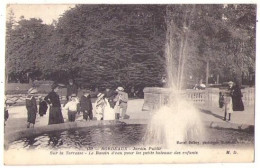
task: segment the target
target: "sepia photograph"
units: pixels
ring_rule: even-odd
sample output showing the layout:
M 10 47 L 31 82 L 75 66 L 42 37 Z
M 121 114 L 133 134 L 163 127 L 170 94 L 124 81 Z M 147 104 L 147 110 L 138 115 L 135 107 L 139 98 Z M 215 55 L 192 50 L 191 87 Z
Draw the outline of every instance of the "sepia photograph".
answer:
M 251 163 L 255 161 L 255 92 L 257 3 L 239 4 L 81 4 L 11 4 L 6 5 L 4 92 L 4 120 L 3 127 L 4 165 L 98 164 L 209 163 Z

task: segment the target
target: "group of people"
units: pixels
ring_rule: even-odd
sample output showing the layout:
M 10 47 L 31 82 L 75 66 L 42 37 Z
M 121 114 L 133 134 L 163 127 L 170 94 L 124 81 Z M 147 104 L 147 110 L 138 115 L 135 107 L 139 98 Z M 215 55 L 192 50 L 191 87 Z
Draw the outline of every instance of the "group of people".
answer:
M 76 119 L 77 114 L 83 113 L 83 120 L 93 120 L 94 117 L 97 120 L 107 120 L 124 119 L 126 114 L 128 98 L 128 94 L 125 92 L 123 87 L 118 87 L 115 91 L 110 89 L 106 89 L 105 93 L 98 93 L 97 98 L 93 107 L 92 104 L 90 94 L 91 92 L 88 90 L 83 90 L 83 94 L 79 99 L 77 96 L 77 88 L 71 79 L 67 88 L 67 100 L 62 107 L 61 105 L 60 98 L 58 94 L 59 86 L 58 84 L 52 84 L 51 91 L 43 100 L 40 96 L 39 101 L 39 113 L 41 117 L 46 113 L 49 106 L 49 118 L 48 125 L 55 124 L 64 123 L 64 119 L 63 117 L 62 110 L 66 110 L 68 115 L 68 121 L 73 123 Z M 37 88 L 32 88 L 28 90 L 28 96 L 26 97 L 27 121 L 27 128 L 34 126 L 37 114 L 37 108 L 36 99 L 33 95 L 37 92 Z
M 244 111 L 244 105 L 242 99 L 243 95 L 241 91 L 241 89 L 238 83 L 235 84 L 235 83 L 231 81 L 229 82 L 228 83 L 229 87 L 228 88 L 226 91 L 222 92 L 219 93 L 219 107 L 223 109 L 224 113 L 224 117 L 223 120 L 226 121 L 226 120 L 230 121 L 231 119 L 231 115 L 233 112 L 234 111 Z M 228 119 L 227 117 L 228 114 Z

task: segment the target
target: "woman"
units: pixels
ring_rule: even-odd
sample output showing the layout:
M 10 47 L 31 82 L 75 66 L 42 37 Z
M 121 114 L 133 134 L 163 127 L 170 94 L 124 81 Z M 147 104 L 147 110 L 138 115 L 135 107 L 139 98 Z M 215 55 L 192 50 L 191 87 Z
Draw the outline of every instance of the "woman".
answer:
M 28 91 L 28 96 L 26 98 L 26 103 L 27 115 L 27 119 L 28 125 L 27 123 L 27 128 L 30 128 L 31 123 L 33 128 L 35 123 L 37 111 L 37 106 L 35 96 L 34 98 L 33 94 L 38 92 L 37 91 L 35 88 L 30 88 Z
M 95 101 L 94 108 L 95 112 L 95 116 L 97 119 L 98 120 L 103 120 L 104 107 L 105 105 L 104 94 L 100 93 L 97 95 L 97 100 Z
M 43 99 L 50 105 L 49 116 L 49 120 L 48 125 L 55 124 L 64 123 L 63 114 L 62 116 L 61 110 L 61 106 L 59 96 L 57 93 L 57 92 L 59 89 L 58 85 L 57 84 L 53 84 L 52 87 L 52 91 Z
M 241 89 L 237 81 L 235 85 L 233 88 L 232 101 L 233 107 L 233 111 L 244 111 L 244 105 L 242 99 L 243 95 L 242 94 Z
M 109 102 L 109 98 L 106 97 L 104 100 L 105 103 L 103 104 L 105 104 L 104 107 L 103 120 L 115 120 L 115 112 L 114 108 L 113 108 L 111 103 Z

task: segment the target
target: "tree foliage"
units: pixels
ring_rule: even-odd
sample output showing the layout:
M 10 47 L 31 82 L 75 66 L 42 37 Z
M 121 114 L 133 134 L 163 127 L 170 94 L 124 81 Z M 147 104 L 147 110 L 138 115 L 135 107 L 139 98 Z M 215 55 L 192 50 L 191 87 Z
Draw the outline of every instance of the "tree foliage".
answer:
M 172 65 L 171 70 L 174 77 L 181 85 L 185 84 L 191 76 L 198 79 L 205 77 L 205 67 L 208 62 L 210 66 L 210 74 L 219 75 L 222 81 L 231 80 L 233 76 L 247 78 L 249 74 L 254 72 L 255 62 L 255 38 L 256 16 L 256 5 L 242 5 L 125 5 L 79 5 L 65 12 L 55 24 L 49 25 L 43 24 L 41 19 L 21 20 L 15 24 L 13 16 L 10 12 L 7 22 L 6 47 L 6 65 L 8 74 L 21 75 L 26 74 L 35 79 L 49 79 L 64 82 L 69 78 L 74 78 L 78 84 L 84 87 L 100 86 L 104 87 L 122 85 L 126 87 L 135 86 L 160 86 L 161 78 L 165 73 L 165 63 L 172 54 Z

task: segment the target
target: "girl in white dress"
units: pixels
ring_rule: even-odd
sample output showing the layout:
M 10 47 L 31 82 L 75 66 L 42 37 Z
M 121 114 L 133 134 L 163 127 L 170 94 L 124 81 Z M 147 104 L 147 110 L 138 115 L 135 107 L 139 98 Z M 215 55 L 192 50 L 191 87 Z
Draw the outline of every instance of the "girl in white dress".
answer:
M 94 115 L 97 119 L 98 120 L 102 120 L 104 111 L 105 103 L 105 101 L 103 97 L 104 97 L 104 94 L 100 93 L 96 96 L 98 97 L 95 103 L 94 108 L 94 113 L 95 111 Z
M 103 116 L 103 120 L 115 120 L 115 111 L 114 110 L 110 105 L 107 98 L 103 99 L 105 100 L 104 112 Z

